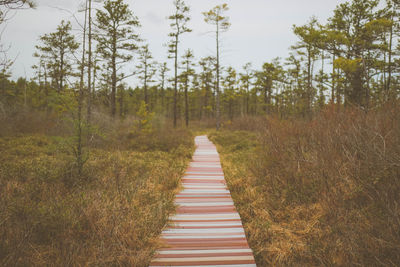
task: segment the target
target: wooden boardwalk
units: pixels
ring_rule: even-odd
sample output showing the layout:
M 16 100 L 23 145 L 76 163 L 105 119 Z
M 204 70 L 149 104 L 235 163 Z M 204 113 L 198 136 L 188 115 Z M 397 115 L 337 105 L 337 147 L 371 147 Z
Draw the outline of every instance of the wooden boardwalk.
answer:
M 190 165 L 187 169 L 182 181 L 184 189 L 176 196 L 177 214 L 170 218 L 171 224 L 162 234 L 161 238 L 166 243 L 166 248 L 159 250 L 150 265 L 151 267 L 162 266 L 209 266 L 256 267 L 252 251 L 248 245 L 240 217 L 236 210 L 225 181 L 218 153 L 215 147 L 206 136 L 198 136 L 195 140 L 197 147 Z

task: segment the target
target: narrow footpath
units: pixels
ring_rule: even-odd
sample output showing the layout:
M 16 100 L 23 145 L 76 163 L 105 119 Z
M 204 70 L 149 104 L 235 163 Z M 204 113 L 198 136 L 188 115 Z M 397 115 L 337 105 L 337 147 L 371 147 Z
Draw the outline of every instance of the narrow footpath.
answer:
M 164 266 L 209 266 L 256 267 L 252 251 L 248 245 L 240 217 L 236 210 L 225 180 L 218 153 L 215 146 L 210 142 L 206 136 L 197 136 L 195 140 L 197 148 L 182 180 L 183 189 L 176 197 L 175 201 L 178 206 L 176 215 L 170 218 L 171 223 L 162 233 L 161 238 L 165 243 L 166 247 L 158 251 L 149 267 Z

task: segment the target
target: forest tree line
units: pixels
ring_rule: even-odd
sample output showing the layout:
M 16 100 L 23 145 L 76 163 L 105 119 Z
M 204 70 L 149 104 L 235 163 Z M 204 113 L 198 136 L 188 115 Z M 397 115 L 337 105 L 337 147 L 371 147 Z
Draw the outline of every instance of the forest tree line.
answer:
M 73 34 L 71 22 L 63 20 L 55 31 L 41 36 L 35 47 L 37 63 L 32 67 L 35 73 L 33 79 L 20 78 L 16 81 L 10 80 L 10 65 L 3 62 L 0 76 L 1 92 L 0 108 L 4 114 L 18 112 L 22 107 L 49 112 L 63 111 L 80 97 L 82 101 L 81 105 L 89 119 L 93 110 L 107 111 L 111 116 L 123 118 L 128 115 L 137 113 L 141 105 L 145 104 L 148 111 L 171 118 L 176 126 L 178 121 L 184 121 L 188 126 L 190 120 L 216 119 L 218 129 L 221 119 L 231 121 L 240 116 L 274 114 L 284 117 L 295 116 L 310 117 L 329 103 L 339 109 L 350 106 L 357 106 L 367 110 L 380 106 L 388 101 L 395 101 L 399 96 L 400 45 L 398 41 L 400 33 L 399 20 L 400 0 L 354 0 L 338 5 L 327 23 L 323 24 L 313 17 L 303 25 L 293 25 L 293 31 L 299 40 L 290 47 L 289 55 L 286 59 L 276 58 L 263 64 L 260 70 L 248 63 L 239 70 L 223 64 L 220 59 L 220 35 L 229 30 L 228 4 L 223 4 L 203 13 L 205 22 L 215 27 L 216 54 L 201 58 L 195 58 L 195 50 L 182 50 L 186 33 L 190 31 L 190 8 L 181 0 L 174 0 L 175 11 L 168 19 L 171 29 L 167 52 L 172 62 L 156 62 L 147 43 L 137 33 L 141 21 L 123 0 L 105 0 L 101 9 L 93 9 L 91 0 L 86 0 L 85 21 L 82 25 L 83 38 Z M 127 84 L 126 79 L 134 75 L 139 83 L 134 86 Z M 135 66 L 134 72 L 129 74 L 127 66 Z

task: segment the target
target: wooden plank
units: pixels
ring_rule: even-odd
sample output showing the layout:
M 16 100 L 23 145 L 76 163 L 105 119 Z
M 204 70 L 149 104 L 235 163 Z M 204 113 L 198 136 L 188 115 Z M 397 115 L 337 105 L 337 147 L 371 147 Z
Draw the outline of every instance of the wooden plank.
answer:
M 150 265 L 151 267 L 162 266 L 185 266 L 189 267 L 200 266 L 205 267 L 209 266 L 230 267 L 256 267 L 253 254 L 248 245 L 240 217 L 236 210 L 223 174 L 218 153 L 215 147 L 206 136 L 200 136 L 195 139 L 197 148 L 182 180 L 183 190 L 176 197 L 177 213 L 171 216 L 169 226 L 161 233 L 161 239 L 166 246 L 158 251 Z

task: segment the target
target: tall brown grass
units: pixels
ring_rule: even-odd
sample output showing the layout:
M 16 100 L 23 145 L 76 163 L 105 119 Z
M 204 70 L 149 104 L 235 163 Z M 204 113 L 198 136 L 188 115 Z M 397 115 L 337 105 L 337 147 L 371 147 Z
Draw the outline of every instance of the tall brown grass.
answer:
M 193 139 L 190 133 L 184 130 L 175 130 L 155 125 L 150 133 L 132 134 L 135 130 L 132 124 L 134 119 L 123 122 L 107 122 L 108 118 L 95 115 L 94 121 L 95 129 L 92 133 L 90 143 L 89 158 L 85 165 L 83 175 L 78 178 L 74 163 L 74 157 L 70 149 L 69 133 L 60 130 L 63 135 L 46 135 L 38 129 L 19 131 L 17 136 L 13 136 L 19 124 L 14 121 L 12 131 L 3 133 L 0 144 L 0 266 L 147 266 L 153 253 L 159 245 L 158 237 L 169 216 L 175 209 L 173 202 L 174 196 L 179 187 L 180 178 L 190 157 L 193 147 Z M 46 120 L 40 120 L 41 126 L 46 125 Z M 68 122 L 64 125 L 68 130 Z
M 336 112 L 328 108 L 310 121 L 299 120 L 259 119 L 258 130 L 254 132 L 227 131 L 212 134 L 212 139 L 218 143 L 223 156 L 223 165 L 233 197 L 244 222 L 249 242 L 255 253 L 258 265 L 263 266 L 275 265 L 282 266 L 400 266 L 400 105 L 388 105 L 378 110 L 367 112 L 355 109 Z

